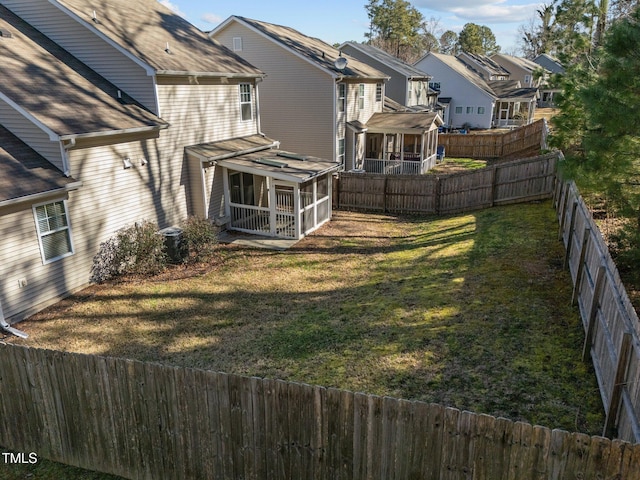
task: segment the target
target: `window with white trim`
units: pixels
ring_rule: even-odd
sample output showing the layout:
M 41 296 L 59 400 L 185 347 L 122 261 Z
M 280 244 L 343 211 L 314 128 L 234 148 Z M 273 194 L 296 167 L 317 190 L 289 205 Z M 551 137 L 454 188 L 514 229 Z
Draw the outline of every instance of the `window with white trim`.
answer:
M 383 84 L 381 83 L 377 83 L 376 86 L 376 102 L 381 102 L 382 100 Z
M 455 106 L 455 113 L 458 114 L 462 114 L 462 108 L 461 106 L 457 106 L 456 108 Z
M 337 87 L 338 89 L 338 110 L 339 112 L 343 112 L 345 111 L 346 103 L 346 84 L 344 83 L 339 83 Z
M 67 212 L 67 207 L 65 199 L 55 202 L 33 206 L 33 209 L 43 263 L 49 263 L 73 254 L 74 253 L 71 235 L 71 229 Z
M 466 113 L 469 114 L 473 114 L 474 112 L 474 107 L 466 107 Z
M 484 114 L 485 112 L 485 107 L 483 107 L 479 106 L 478 108 L 477 106 L 477 113 L 480 114 Z
M 338 142 L 338 161 L 340 164 L 344 164 L 345 158 L 345 140 L 344 138 L 340 138 Z
M 253 119 L 252 112 L 252 95 L 251 84 L 247 83 L 239 84 L 240 103 L 241 117 L 242 121 L 248 121 Z
M 242 51 L 242 37 L 233 37 L 232 42 L 233 51 Z
M 358 93 L 358 106 L 360 110 L 364 110 L 365 100 L 365 85 L 363 84 L 359 84 Z

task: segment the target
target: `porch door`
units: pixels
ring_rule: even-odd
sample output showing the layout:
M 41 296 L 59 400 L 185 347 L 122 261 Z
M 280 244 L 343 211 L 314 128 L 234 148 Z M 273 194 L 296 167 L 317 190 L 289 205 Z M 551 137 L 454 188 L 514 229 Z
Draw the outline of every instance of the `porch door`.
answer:
M 501 102 L 500 104 L 499 115 L 499 125 L 507 125 L 509 117 L 509 103 L 507 102 Z
M 273 188 L 274 188 L 276 200 L 275 205 L 275 230 L 277 236 L 289 238 L 296 238 L 296 232 L 295 223 L 296 219 L 295 210 L 295 190 L 293 186 L 280 183 L 274 182 Z

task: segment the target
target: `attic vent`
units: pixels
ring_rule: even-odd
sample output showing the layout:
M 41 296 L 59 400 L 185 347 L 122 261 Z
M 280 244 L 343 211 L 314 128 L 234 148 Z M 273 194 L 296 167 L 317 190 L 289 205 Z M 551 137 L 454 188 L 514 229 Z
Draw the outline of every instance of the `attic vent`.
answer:
M 279 152 L 278 151 L 277 156 L 303 161 L 304 161 L 308 160 L 308 157 L 303 155 L 299 155 L 291 153 L 285 152 Z
M 0 37 L 7 38 L 11 38 L 13 37 L 12 33 L 6 30 L 0 29 Z
M 279 168 L 284 168 L 288 167 L 288 164 L 283 162 L 279 162 L 279 161 L 266 158 L 258 158 L 260 159 L 252 160 L 256 163 Z

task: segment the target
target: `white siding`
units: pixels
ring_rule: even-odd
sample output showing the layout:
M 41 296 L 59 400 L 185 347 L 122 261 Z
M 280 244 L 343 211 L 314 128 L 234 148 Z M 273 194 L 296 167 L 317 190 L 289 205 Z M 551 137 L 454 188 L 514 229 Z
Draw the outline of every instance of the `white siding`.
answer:
M 62 172 L 64 171 L 61 149 L 59 141 L 51 141 L 48 134 L 16 111 L 11 106 L 0 100 L 0 124 L 6 128 L 55 166 Z
M 233 48 L 233 38 L 242 37 L 242 51 L 235 52 L 267 74 L 265 80 L 259 84 L 261 123 L 261 129 L 269 137 L 280 141 L 283 149 L 333 160 L 337 157 L 337 141 L 334 137 L 335 114 L 334 109 L 335 82 L 332 77 L 315 66 L 291 53 L 281 46 L 255 32 L 236 23 L 232 23 L 214 38 L 229 48 Z
M 492 118 L 492 108 L 494 100 L 491 96 L 435 57 L 428 55 L 415 66 L 433 76 L 432 81 L 440 83 L 440 97 L 451 97 L 451 102 L 449 106 L 450 127 L 458 128 L 468 122 L 472 128 L 481 128 L 486 129 L 491 128 Z M 478 108 L 482 106 L 485 110 L 484 114 L 477 114 Z M 473 107 L 473 114 L 466 114 L 467 107 Z M 462 113 L 456 114 L 456 107 L 462 107 Z
M 137 100 L 151 111 L 157 114 L 156 98 L 153 81 L 153 77 L 149 76 L 141 66 L 103 40 L 97 35 L 55 6 L 46 1 L 40 0 L 2 0 L 2 4 L 11 10 L 104 77 Z

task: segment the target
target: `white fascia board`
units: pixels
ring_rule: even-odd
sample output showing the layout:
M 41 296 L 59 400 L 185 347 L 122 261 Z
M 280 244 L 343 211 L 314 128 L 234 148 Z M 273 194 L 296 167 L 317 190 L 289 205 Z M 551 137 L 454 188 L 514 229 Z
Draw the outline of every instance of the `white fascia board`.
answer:
M 155 76 L 156 72 L 155 69 L 127 50 L 123 48 L 109 37 L 77 15 L 66 7 L 62 5 L 56 0 L 47 0 L 53 5 L 62 11 L 80 24 L 88 29 L 93 34 L 97 36 L 104 41 L 117 50 L 122 54 L 144 69 L 146 72 L 147 76 Z
M 31 122 L 48 135 L 51 141 L 60 141 L 60 135 L 55 132 L 24 109 L 0 91 L 0 99 L 9 105 L 21 115 Z

